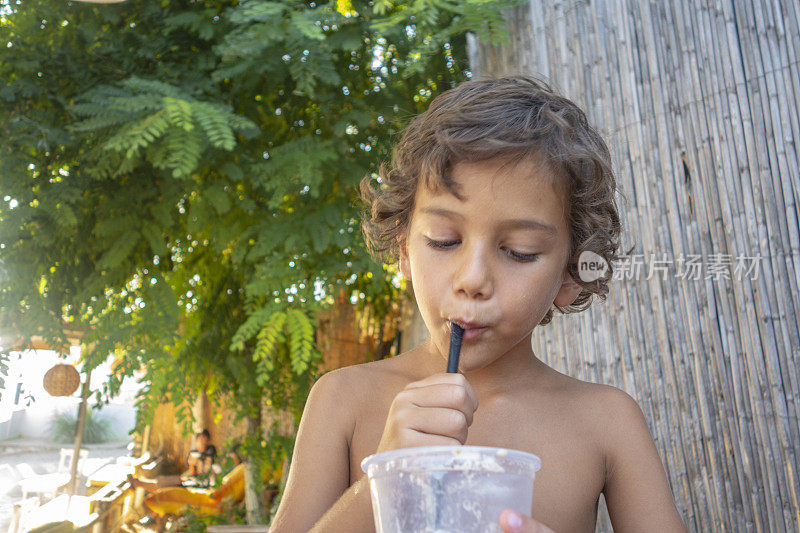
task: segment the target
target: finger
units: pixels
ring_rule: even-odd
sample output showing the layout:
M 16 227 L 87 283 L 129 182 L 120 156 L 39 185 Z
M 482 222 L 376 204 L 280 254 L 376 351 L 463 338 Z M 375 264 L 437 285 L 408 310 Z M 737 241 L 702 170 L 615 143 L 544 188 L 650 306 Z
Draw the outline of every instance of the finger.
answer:
M 398 395 L 398 401 L 402 404 L 410 405 L 422 408 L 446 408 L 459 410 L 464 413 L 468 420 L 468 425 L 471 425 L 474 412 L 474 404 L 467 390 L 463 387 L 446 384 L 437 384 L 420 388 L 416 388 L 402 391 Z
M 477 396 L 472 386 L 462 374 L 454 373 L 443 373 L 430 376 L 422 380 L 408 384 L 404 390 L 411 390 L 425 388 L 435 385 L 456 385 L 464 388 L 472 404 L 473 411 L 477 409 L 478 405 L 478 401 Z
M 500 525 L 504 533 L 554 533 L 552 529 L 525 515 L 514 510 L 506 509 L 501 514 L 499 518 Z
M 439 408 L 427 408 L 423 409 L 417 408 L 417 414 L 411 418 L 407 427 L 419 432 L 431 435 L 436 435 L 448 437 L 457 440 L 460 445 L 466 441 L 468 429 L 467 418 L 463 412 L 455 409 Z
M 457 446 L 463 444 L 463 443 L 451 437 L 433 434 L 429 434 L 410 429 L 405 429 L 406 434 L 403 440 L 405 447 L 430 446 Z

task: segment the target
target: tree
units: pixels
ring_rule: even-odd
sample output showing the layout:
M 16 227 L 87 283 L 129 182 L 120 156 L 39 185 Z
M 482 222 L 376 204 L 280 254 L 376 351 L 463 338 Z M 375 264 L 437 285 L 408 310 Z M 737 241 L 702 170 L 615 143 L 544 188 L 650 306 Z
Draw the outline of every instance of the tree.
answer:
M 100 402 L 114 394 L 123 378 L 144 367 L 147 388 L 141 399 L 140 420 L 146 420 L 152 406 L 165 400 L 180 404 L 204 386 L 216 397 L 235 397 L 240 414 L 258 427 L 258 407 L 265 398 L 298 418 L 319 359 L 314 340 L 315 310 L 331 304 L 333 293 L 344 287 L 355 300 L 383 310 L 399 294 L 396 272 L 371 260 L 364 249 L 358 222 L 357 182 L 388 157 L 393 137 L 434 95 L 467 77 L 464 33 L 471 29 L 494 39 L 504 24 L 498 12 L 507 2 L 376 1 L 370 2 L 166 1 L 97 6 L 53 0 L 2 2 L 0 75 L 8 82 L 0 91 L 0 125 L 5 141 L 0 149 L 0 176 L 5 194 L 0 212 L 0 315 L 7 329 L 26 338 L 39 334 L 56 346 L 67 346 L 62 326 L 86 328 L 85 345 L 94 347 L 85 356 L 90 369 L 113 352 L 119 357 L 119 374 L 96 393 Z M 252 449 L 273 460 L 291 449 L 291 443 L 274 439 L 264 448 L 256 438 Z M 259 458 L 251 453 L 250 479 L 259 467 Z M 261 510 L 253 508 L 248 521 L 258 521 Z

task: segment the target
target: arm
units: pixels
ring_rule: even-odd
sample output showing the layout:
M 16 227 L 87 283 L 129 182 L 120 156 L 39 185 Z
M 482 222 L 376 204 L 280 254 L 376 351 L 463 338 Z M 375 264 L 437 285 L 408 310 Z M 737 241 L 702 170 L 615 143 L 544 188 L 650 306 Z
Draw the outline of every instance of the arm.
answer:
M 606 478 L 604 493 L 614 531 L 620 533 L 634 531 L 685 532 L 686 529 L 675 505 L 665 471 L 647 425 L 644 415 L 634 399 L 618 389 L 610 388 L 601 403 L 607 422 L 603 433 L 606 446 Z
M 309 531 L 317 533 L 346 531 L 351 533 L 375 531 L 367 478 L 363 474 L 349 487 L 349 443 L 357 416 L 354 406 L 361 399 L 353 399 L 353 391 L 364 388 L 364 379 L 357 380 L 349 387 L 346 370 L 326 374 L 314 387 L 308 399 L 299 430 L 285 493 L 270 533 Z M 478 401 L 472 388 L 461 374 L 438 374 L 412 384 L 396 395 L 391 405 L 378 450 L 383 451 L 414 446 L 463 444 Z
M 201 456 L 197 450 L 191 450 L 187 458 L 187 463 L 188 469 L 185 475 L 195 476 L 199 474 L 200 458 Z
M 271 529 L 271 533 L 309 531 L 319 521 L 313 531 L 371 531 L 374 526 L 369 491 L 363 478 L 350 487 L 349 470 L 349 439 L 352 434 L 355 420 L 352 411 L 352 398 L 347 398 L 352 389 L 348 386 L 345 372 L 336 371 L 324 375 L 312 388 L 300 423 L 289 473 L 283 497 Z

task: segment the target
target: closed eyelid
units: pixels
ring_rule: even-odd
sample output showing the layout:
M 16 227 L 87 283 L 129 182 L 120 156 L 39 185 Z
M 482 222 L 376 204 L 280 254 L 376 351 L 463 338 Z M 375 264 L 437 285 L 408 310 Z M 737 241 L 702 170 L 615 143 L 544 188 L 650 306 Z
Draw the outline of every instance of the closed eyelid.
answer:
M 532 250 L 537 250 L 543 247 L 548 248 L 550 243 L 537 244 L 534 242 L 504 242 L 504 239 L 499 239 L 498 247 L 501 249 L 510 249 L 521 254 L 530 255 L 536 253 Z M 473 240 L 469 237 L 463 237 L 458 232 L 438 233 L 434 231 L 422 233 L 422 237 L 429 242 L 433 241 L 443 243 L 460 243 L 465 240 L 469 241 Z
M 456 238 L 439 237 L 431 236 L 424 236 L 425 240 L 429 243 L 446 243 L 450 244 L 455 243 L 460 243 L 462 239 Z
M 462 243 L 461 239 L 450 239 L 434 238 L 425 236 L 427 246 L 437 249 L 449 249 Z M 500 250 L 516 259 L 521 259 L 532 260 L 536 258 L 541 254 L 537 252 L 531 252 L 519 250 L 516 247 L 503 245 L 498 248 Z

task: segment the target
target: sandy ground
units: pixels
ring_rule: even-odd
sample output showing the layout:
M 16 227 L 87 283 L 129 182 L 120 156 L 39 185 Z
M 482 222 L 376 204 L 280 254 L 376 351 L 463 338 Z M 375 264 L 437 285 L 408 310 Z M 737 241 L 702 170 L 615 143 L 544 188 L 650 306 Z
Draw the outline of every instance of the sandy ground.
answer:
M 72 448 L 71 445 L 57 444 L 43 440 L 25 439 L 11 439 L 0 441 L 0 533 L 6 532 L 13 515 L 13 504 L 21 499 L 22 494 L 18 483 L 22 476 L 18 468 L 20 464 L 26 463 L 38 474 L 43 474 L 56 472 L 59 459 L 59 450 L 63 447 Z M 127 455 L 126 442 L 115 442 L 102 444 L 86 445 L 82 447 L 89 450 L 89 457 L 81 468 L 83 475 L 89 475 L 104 465 L 115 461 L 117 457 Z M 85 489 L 85 477 L 79 483 L 79 491 Z

